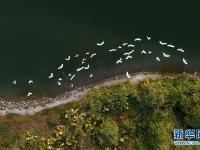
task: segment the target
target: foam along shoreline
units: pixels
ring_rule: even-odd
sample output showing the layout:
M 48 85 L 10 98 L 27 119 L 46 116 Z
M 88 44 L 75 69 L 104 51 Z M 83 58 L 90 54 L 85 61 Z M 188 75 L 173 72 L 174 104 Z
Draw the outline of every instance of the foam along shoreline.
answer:
M 93 84 L 74 90 L 71 91 L 67 93 L 61 94 L 54 98 L 44 98 L 37 100 L 32 100 L 16 102 L 12 102 L 0 100 L 0 115 L 6 115 L 10 113 L 14 113 L 22 115 L 34 115 L 34 114 L 43 110 L 55 107 L 61 105 L 80 100 L 86 96 L 90 90 L 94 88 L 98 88 L 104 86 L 114 85 L 122 83 L 126 81 L 129 81 L 133 83 L 137 83 L 145 79 L 150 78 L 155 78 L 163 76 L 165 76 L 158 73 L 152 73 L 143 72 L 139 73 L 131 74 L 131 78 L 130 79 L 125 76 L 119 76 L 116 78 L 112 78 L 104 80 L 100 82 Z

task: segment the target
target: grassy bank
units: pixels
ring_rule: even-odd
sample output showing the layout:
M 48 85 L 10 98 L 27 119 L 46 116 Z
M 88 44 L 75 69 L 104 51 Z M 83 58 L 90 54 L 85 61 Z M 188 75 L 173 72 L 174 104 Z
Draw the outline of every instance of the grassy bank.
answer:
M 23 116 L 12 114 L 0 117 L 0 147 L 11 149 L 53 149 L 57 148 L 64 149 L 189 149 L 187 148 L 196 149 L 200 147 L 179 147 L 173 145 L 173 130 L 177 128 L 200 128 L 200 80 L 197 78 L 185 76 L 181 75 L 182 76 L 170 77 L 163 77 L 155 79 L 147 79 L 135 85 L 129 82 L 122 83 L 122 84 L 104 87 L 92 90 L 84 99 L 85 100 L 43 111 L 33 116 Z

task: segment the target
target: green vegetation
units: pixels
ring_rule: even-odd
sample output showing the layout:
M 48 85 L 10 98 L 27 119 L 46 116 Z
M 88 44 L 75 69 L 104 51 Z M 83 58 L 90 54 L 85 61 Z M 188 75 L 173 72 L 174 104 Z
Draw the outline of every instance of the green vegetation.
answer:
M 12 114 L 4 117 L 0 117 L 0 145 L 2 148 L 31 150 L 39 149 L 43 150 L 48 149 L 81 149 L 85 150 L 94 149 L 104 149 L 108 150 L 117 149 L 137 149 L 145 150 L 154 149 L 158 150 L 179 149 L 198 149 L 198 147 L 173 146 L 173 130 L 177 128 L 200 128 L 200 82 L 199 78 L 190 77 L 180 75 L 182 76 L 170 77 L 164 77 L 157 79 L 147 79 L 135 85 L 129 82 L 124 83 L 107 87 L 103 87 L 99 89 L 94 89 L 81 101 L 58 107 L 53 109 L 47 110 L 30 117 L 26 116 L 21 116 Z

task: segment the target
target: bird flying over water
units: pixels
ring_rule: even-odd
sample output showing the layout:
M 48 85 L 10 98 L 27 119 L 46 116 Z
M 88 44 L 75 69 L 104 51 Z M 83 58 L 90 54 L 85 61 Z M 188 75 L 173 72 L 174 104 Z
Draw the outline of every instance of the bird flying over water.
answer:
M 178 48 L 177 51 L 183 52 L 185 51 L 181 48 Z
M 28 83 L 29 84 L 33 83 L 33 81 L 31 80 L 29 80 Z
M 142 49 L 141 54 L 146 54 L 146 52 L 147 51 L 143 50 Z
M 188 63 L 186 59 L 184 58 L 182 59 L 184 64 L 187 65 Z
M 116 64 L 122 63 L 122 58 L 120 58 L 120 59 L 116 61 Z
M 90 58 L 94 57 L 96 54 L 97 53 L 94 53 L 90 55 Z
M 162 45 L 167 45 L 167 43 L 165 42 L 159 41 L 159 44 Z
M 134 39 L 135 43 L 137 41 L 142 41 L 142 39 L 140 38 L 136 38 Z
M 115 49 L 114 49 L 107 50 L 110 52 L 114 52 L 118 50 Z
M 171 44 L 168 44 L 167 47 L 174 48 L 175 46 Z
M 12 83 L 15 84 L 18 82 L 15 80 L 13 80 Z
M 52 79 L 54 75 L 53 74 L 53 73 L 50 73 L 49 78 L 48 76 L 49 80 L 51 77 Z
M 71 57 L 69 56 L 66 58 L 64 59 L 67 61 L 69 61 Z
M 151 40 L 151 37 L 147 36 L 147 40 Z
M 128 47 L 135 47 L 135 45 L 131 44 L 129 44 Z
M 167 58 L 171 57 L 170 56 L 170 55 L 163 52 L 163 56 Z
M 59 70 L 63 68 L 63 64 L 61 64 L 57 69 Z
M 73 80 L 74 76 L 75 78 L 75 73 L 70 79 L 71 80 Z
M 157 59 L 155 60 L 160 61 L 160 58 L 158 57 L 155 58 Z
M 97 46 L 101 46 L 104 45 L 104 41 L 103 41 L 99 43 L 97 43 Z

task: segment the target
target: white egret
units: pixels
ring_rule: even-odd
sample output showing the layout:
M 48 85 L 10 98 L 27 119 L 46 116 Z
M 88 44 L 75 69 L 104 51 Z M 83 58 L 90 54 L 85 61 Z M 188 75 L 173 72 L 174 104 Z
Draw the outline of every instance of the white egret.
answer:
M 122 63 L 122 58 L 120 58 L 120 59 L 116 61 L 116 64 Z
M 61 82 L 58 81 L 57 84 L 59 87 L 61 84 Z
M 167 58 L 171 57 L 170 56 L 170 55 L 163 52 L 163 56 Z
M 31 80 L 29 80 L 28 83 L 29 84 L 33 83 L 33 81 Z
M 64 65 L 62 63 L 57 69 L 59 70 L 63 68 Z
M 81 68 L 77 68 L 76 71 L 78 72 L 82 70 L 83 69 L 85 68 L 83 67 L 79 67 Z
M 86 70 L 89 69 L 90 65 L 89 64 L 85 67 L 82 67 Z
M 155 58 L 157 59 L 155 60 L 160 61 L 160 58 L 158 57 Z
M 12 83 L 15 84 L 18 82 L 15 80 L 13 80 Z
M 62 81 L 62 78 L 58 78 L 59 81 Z
M 130 79 L 131 77 L 129 73 L 128 74 L 128 70 L 126 73 L 126 77 Z
M 129 44 L 128 47 L 135 47 L 135 45 L 131 44 Z
M 181 48 L 178 48 L 177 51 L 183 52 L 185 51 Z
M 79 54 L 77 54 L 73 57 L 77 57 L 75 58 L 79 57 Z
M 126 57 L 126 61 L 128 59 L 132 59 L 133 57 L 129 55 Z
M 103 41 L 99 43 L 97 43 L 97 46 L 101 46 L 104 45 L 104 41 Z
M 92 78 L 93 76 L 93 74 L 90 74 L 89 77 Z
M 184 58 L 182 59 L 184 64 L 187 65 L 188 63 L 186 59 Z
M 110 49 L 109 52 L 114 52 L 118 50 L 115 49 Z
M 147 40 L 151 40 L 151 37 L 147 36 Z
M 129 55 L 135 51 L 133 50 L 129 51 L 131 52 L 126 52 L 122 55 Z
M 70 79 L 71 80 L 73 80 L 74 76 L 75 78 L 75 73 Z
M 174 48 L 175 46 L 171 44 L 168 44 L 167 47 Z
M 72 84 L 71 83 L 69 87 L 71 87 L 71 88 L 75 86 Z
M 142 49 L 141 54 L 146 54 L 147 53 L 144 49 L 143 51 Z
M 32 95 L 31 91 L 30 93 L 29 91 L 27 95 L 28 97 Z
M 51 72 L 48 78 L 50 79 L 53 78 L 54 74 L 52 73 Z
M 162 45 L 167 45 L 167 43 L 165 42 L 159 41 L 159 44 Z
M 142 41 L 142 39 L 140 38 L 136 38 L 134 39 L 135 43 L 137 41 Z
M 94 53 L 90 55 L 90 58 L 94 57 L 95 55 L 96 57 L 96 53 Z
M 68 61 L 72 58 L 69 56 L 66 58 L 64 59 L 67 61 Z

